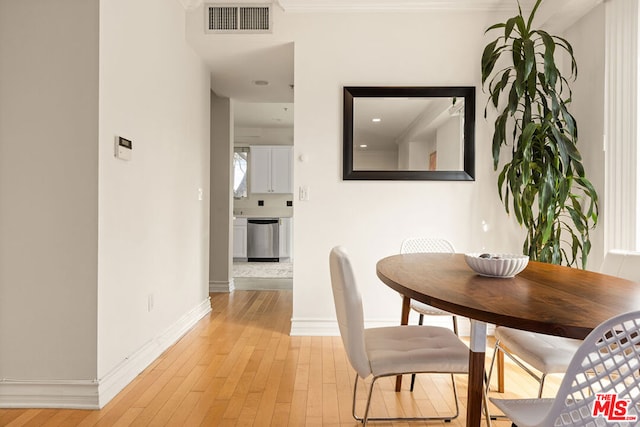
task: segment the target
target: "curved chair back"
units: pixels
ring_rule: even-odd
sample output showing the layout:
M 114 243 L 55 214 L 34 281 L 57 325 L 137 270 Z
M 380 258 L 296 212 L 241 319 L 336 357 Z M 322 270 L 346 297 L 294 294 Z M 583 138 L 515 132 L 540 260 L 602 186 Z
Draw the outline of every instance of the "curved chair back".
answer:
M 604 274 L 616 276 L 622 264 L 625 254 L 623 251 L 615 250 L 611 250 L 606 253 L 602 264 L 599 271 Z
M 367 378 L 371 373 L 371 369 L 365 348 L 363 310 L 362 301 L 348 256 L 344 248 L 337 246 L 330 251 L 330 271 L 332 288 L 337 318 L 341 336 L 346 353 L 351 364 L 361 378 Z
M 403 241 L 401 245 L 400 253 L 454 253 L 455 250 L 452 244 L 447 240 L 439 238 L 429 238 L 419 237 L 417 238 L 409 238 Z
M 636 311 L 617 316 L 596 327 L 585 339 L 574 356 L 563 379 L 553 404 L 546 418 L 540 425 L 553 425 L 574 426 L 596 425 L 593 415 L 620 415 L 617 411 L 620 407 L 614 407 L 615 402 L 628 399 L 626 404 L 627 416 L 636 416 L 640 422 L 640 311 Z
M 624 278 L 628 280 L 640 282 L 640 252 L 620 250 L 610 250 L 606 255 L 599 272 Z

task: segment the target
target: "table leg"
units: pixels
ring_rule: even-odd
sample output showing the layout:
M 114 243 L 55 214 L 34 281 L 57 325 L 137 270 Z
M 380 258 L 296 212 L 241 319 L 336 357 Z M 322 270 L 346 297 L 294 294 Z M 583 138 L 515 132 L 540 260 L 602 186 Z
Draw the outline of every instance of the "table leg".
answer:
M 469 368 L 467 414 L 467 427 L 480 427 L 481 424 L 484 380 L 485 360 L 487 325 L 485 322 L 478 321 L 471 319 L 470 347 Z
M 410 303 L 411 299 L 407 296 L 403 296 L 402 309 L 401 316 L 401 320 L 400 325 L 407 325 L 409 316 L 410 308 Z M 396 378 L 396 384 L 395 391 L 398 392 L 401 390 L 402 379 L 402 375 L 398 375 Z

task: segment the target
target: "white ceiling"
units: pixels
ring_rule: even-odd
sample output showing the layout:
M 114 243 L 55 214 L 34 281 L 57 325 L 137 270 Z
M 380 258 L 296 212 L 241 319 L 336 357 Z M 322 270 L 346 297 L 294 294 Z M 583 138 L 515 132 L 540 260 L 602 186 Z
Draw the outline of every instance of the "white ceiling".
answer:
M 274 103 L 240 102 L 234 102 L 234 114 L 235 126 L 246 128 L 285 128 L 293 126 L 293 103 Z
M 213 36 L 202 31 L 203 0 L 179 0 L 185 8 L 191 10 L 191 25 L 187 25 L 189 41 L 199 56 L 203 58 L 211 71 L 213 90 L 220 96 L 228 97 L 238 101 L 236 109 L 237 114 L 247 117 L 248 112 L 243 112 L 252 103 L 274 103 L 273 107 L 262 106 L 263 122 L 252 120 L 252 126 L 271 126 L 285 104 L 293 106 L 294 60 L 293 43 L 282 44 L 269 38 L 251 37 L 230 38 Z M 276 7 L 280 7 L 286 12 L 311 12 L 370 10 L 464 10 L 517 12 L 517 0 L 272 0 Z M 604 0 L 544 0 L 537 15 L 543 27 L 559 33 Z M 263 0 L 213 0 L 205 3 L 271 3 Z M 526 14 L 535 4 L 535 0 L 518 0 Z M 293 107 L 285 120 L 293 120 Z M 254 83 L 259 80 L 269 82 L 263 86 Z

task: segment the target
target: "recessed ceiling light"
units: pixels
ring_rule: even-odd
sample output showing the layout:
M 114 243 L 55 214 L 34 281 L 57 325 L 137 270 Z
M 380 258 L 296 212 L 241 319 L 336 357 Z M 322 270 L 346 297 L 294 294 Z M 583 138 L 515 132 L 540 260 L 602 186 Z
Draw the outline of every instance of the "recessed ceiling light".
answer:
M 373 117 L 372 122 L 377 123 L 381 122 L 381 118 L 374 118 Z
M 358 146 L 361 148 L 367 148 L 367 145 L 366 144 L 362 144 Z
M 259 86 L 265 86 L 269 85 L 269 82 L 265 80 L 254 80 L 253 83 L 254 85 Z

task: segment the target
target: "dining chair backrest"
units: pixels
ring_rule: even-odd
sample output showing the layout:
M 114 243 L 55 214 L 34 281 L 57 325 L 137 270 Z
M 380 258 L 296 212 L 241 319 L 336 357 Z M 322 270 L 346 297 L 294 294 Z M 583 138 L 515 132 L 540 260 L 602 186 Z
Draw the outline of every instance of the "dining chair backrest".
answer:
M 330 253 L 330 271 L 332 290 L 340 333 L 344 347 L 351 365 L 362 378 L 368 377 L 371 372 L 369 361 L 365 348 L 363 307 L 361 295 L 357 287 L 352 267 L 345 249 L 339 246 L 333 248 Z
M 629 416 L 637 416 L 640 422 L 640 310 L 613 317 L 599 325 L 587 336 L 574 355 L 559 388 L 553 404 L 542 425 L 584 426 L 600 424 L 594 423 L 594 415 L 606 415 L 608 402 L 612 403 L 625 399 L 629 399 L 627 406 Z
M 611 250 L 606 253 L 602 264 L 599 271 L 605 274 L 616 276 L 622 264 L 625 254 L 623 251 L 617 250 Z
M 606 255 L 600 270 L 599 272 L 623 278 L 628 280 L 640 282 L 640 252 L 620 250 L 610 250 Z
M 447 240 L 439 238 L 432 238 L 418 237 L 416 238 L 409 238 L 404 240 L 401 245 L 400 253 L 454 253 L 455 250 L 452 244 Z

